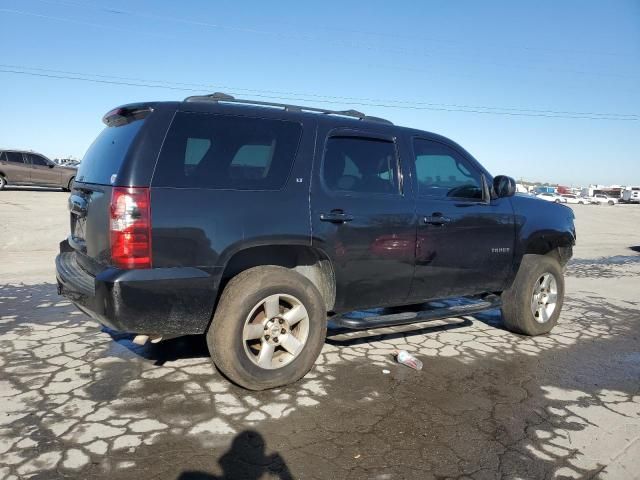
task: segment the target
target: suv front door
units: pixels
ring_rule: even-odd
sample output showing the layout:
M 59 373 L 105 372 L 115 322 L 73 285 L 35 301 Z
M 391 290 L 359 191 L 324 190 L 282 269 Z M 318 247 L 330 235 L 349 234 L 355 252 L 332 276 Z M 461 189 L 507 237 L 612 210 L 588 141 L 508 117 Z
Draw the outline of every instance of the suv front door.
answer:
M 335 268 L 336 298 L 334 310 L 341 311 L 402 303 L 408 295 L 413 274 L 415 251 L 414 201 L 403 193 L 395 138 L 389 135 L 341 128 L 328 131 L 319 126 L 317 151 L 311 192 L 312 244 L 326 253 Z
M 23 155 L 25 155 L 31 164 L 32 171 L 31 176 L 31 182 L 38 185 L 60 186 L 60 174 L 59 170 L 55 168 L 54 164 L 49 161 L 40 155 L 29 153 Z
M 469 295 L 502 290 L 511 270 L 515 237 L 514 214 L 509 198 L 491 199 L 487 184 L 488 176 L 478 164 L 455 146 L 441 141 L 424 138 L 414 138 L 412 170 L 414 189 L 416 193 L 417 237 L 415 274 L 410 296 L 415 301 Z

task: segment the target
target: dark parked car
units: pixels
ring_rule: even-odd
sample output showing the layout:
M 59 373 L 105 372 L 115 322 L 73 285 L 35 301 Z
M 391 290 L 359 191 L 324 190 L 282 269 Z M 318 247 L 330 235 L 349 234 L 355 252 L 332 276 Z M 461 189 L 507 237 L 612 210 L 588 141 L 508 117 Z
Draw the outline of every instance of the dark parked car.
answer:
M 137 340 L 205 333 L 213 361 L 228 378 L 250 389 L 267 389 L 295 381 L 309 372 L 324 343 L 328 317 L 339 326 L 358 329 L 401 324 L 467 314 L 501 306 L 506 327 L 525 335 L 549 333 L 558 320 L 564 297 L 563 267 L 570 258 L 575 239 L 572 211 L 565 206 L 515 195 L 515 182 L 507 176 L 494 177 L 457 143 L 436 134 L 403 127 L 353 111 L 334 111 L 234 99 L 222 93 L 183 101 L 125 105 L 104 115 L 105 128 L 83 158 L 69 202 L 72 234 L 61 244 L 56 263 L 59 292 L 107 327 L 139 334 Z M 437 300 L 443 300 L 422 311 L 350 316 L 349 311 L 374 307 L 393 307 Z
M 0 150 L 0 191 L 7 185 L 26 186 L 35 186 L 58 187 L 70 192 L 70 190 L 77 172 L 76 168 L 57 165 L 52 161 L 44 156 L 35 152 L 14 150 Z

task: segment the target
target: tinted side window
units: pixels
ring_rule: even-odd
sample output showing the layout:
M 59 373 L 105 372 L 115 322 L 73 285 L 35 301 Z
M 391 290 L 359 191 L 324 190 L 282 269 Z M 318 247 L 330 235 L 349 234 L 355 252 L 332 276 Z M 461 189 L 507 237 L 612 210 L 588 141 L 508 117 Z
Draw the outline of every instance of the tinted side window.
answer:
M 6 158 L 3 158 L 3 160 L 7 160 L 9 162 L 24 164 L 23 158 L 21 153 L 17 152 L 5 152 Z
M 379 193 L 398 193 L 396 148 L 393 142 L 369 138 L 357 137 L 330 137 L 327 141 L 322 170 L 322 174 L 325 185 L 329 190 L 337 192 Z
M 460 154 L 446 145 L 440 143 L 422 139 L 414 139 L 414 145 L 416 174 L 419 194 L 427 196 L 472 199 L 482 199 L 483 195 L 482 183 L 480 174 L 472 168 Z
M 276 190 L 282 188 L 287 180 L 295 157 L 302 130 L 300 124 L 287 121 L 212 114 L 186 113 L 177 114 L 169 131 L 159 158 L 152 185 L 159 186 L 251 190 Z
M 44 158 L 40 156 L 32 154 L 28 154 L 29 161 L 34 165 L 39 166 L 48 166 L 48 164 Z

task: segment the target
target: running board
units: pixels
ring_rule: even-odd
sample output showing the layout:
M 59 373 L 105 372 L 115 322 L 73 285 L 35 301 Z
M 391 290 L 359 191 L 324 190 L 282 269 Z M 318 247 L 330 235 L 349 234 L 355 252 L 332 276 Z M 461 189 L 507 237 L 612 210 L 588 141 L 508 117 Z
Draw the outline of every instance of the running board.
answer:
M 443 319 L 465 315 L 468 315 L 500 307 L 502 302 L 499 296 L 492 295 L 471 303 L 458 304 L 445 307 L 429 309 L 415 312 L 411 311 L 385 315 L 377 315 L 360 317 L 356 318 L 348 316 L 348 314 L 331 318 L 331 322 L 334 326 L 354 330 L 363 330 L 394 326 L 404 325 L 433 320 Z

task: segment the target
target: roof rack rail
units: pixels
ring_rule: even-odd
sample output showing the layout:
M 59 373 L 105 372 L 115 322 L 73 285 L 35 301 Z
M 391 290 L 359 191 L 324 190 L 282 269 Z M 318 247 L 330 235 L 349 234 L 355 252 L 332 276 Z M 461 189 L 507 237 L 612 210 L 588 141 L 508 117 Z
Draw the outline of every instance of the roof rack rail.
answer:
M 393 125 L 391 121 L 378 117 L 368 116 L 363 113 L 353 109 L 345 110 L 334 110 L 272 102 L 251 100 L 241 99 L 237 99 L 231 95 L 220 92 L 216 92 L 212 94 L 189 96 L 183 101 L 188 102 L 196 102 L 200 101 L 234 103 L 282 108 L 286 111 L 301 112 L 313 112 L 331 115 L 337 115 L 356 118 L 360 120 L 382 123 Z

